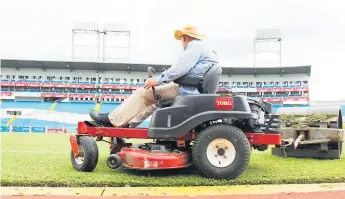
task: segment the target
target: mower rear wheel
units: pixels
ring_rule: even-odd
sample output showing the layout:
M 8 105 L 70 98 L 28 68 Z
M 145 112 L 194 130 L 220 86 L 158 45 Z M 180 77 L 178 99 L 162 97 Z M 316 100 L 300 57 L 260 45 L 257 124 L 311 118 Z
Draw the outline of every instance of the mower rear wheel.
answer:
M 243 173 L 248 166 L 250 158 L 251 148 L 248 139 L 242 131 L 238 128 L 230 125 L 222 124 L 216 124 L 205 129 L 198 135 L 193 145 L 192 151 L 193 163 L 200 171 L 205 176 L 209 178 L 224 179 L 235 179 Z
M 92 137 L 86 136 L 78 136 L 77 138 L 79 155 L 78 158 L 75 158 L 72 149 L 71 152 L 71 159 L 73 167 L 78 171 L 90 172 L 94 170 L 98 162 L 99 153 L 98 151 L 98 147 L 96 142 Z

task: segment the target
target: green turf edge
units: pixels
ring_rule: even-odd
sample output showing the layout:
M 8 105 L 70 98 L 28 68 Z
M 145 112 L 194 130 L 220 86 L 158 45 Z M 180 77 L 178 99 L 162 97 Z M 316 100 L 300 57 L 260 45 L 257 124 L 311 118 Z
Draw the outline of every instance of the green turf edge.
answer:
M 129 187 L 171 187 L 198 186 L 219 186 L 242 185 L 258 185 L 281 184 L 307 184 L 330 183 L 341 183 L 345 182 L 345 177 L 333 178 L 317 178 L 319 179 L 305 178 L 292 179 L 284 180 L 285 179 L 277 180 L 268 180 L 262 179 L 254 181 L 248 180 L 224 181 L 220 180 L 216 180 L 194 181 L 189 181 L 185 183 L 178 181 L 174 183 L 166 183 L 163 181 L 164 177 L 162 177 L 162 181 L 159 183 L 148 183 L 148 181 L 131 181 L 130 183 L 111 181 L 113 182 L 106 182 L 88 183 L 68 182 L 64 183 L 52 181 L 37 181 L 33 182 L 16 180 L 17 181 L 1 181 L 1 184 L 4 188 L 5 186 L 28 187 Z
M 269 150 L 265 152 L 253 151 L 251 161 L 249 167 L 242 176 L 234 180 L 221 180 L 207 179 L 200 176 L 192 169 L 164 171 L 144 172 L 133 173 L 120 169 L 113 171 L 106 166 L 105 161 L 108 155 L 106 148 L 106 144 L 99 144 L 101 151 L 99 162 L 94 172 L 78 172 L 73 169 L 70 163 L 68 149 L 69 151 L 68 137 L 63 135 L 47 136 L 49 135 L 27 135 L 29 139 L 22 139 L 26 136 L 18 135 L 7 135 L 6 140 L 1 144 L 5 150 L 29 148 L 32 150 L 65 151 L 64 155 L 50 156 L 43 154 L 2 153 L 2 163 L 6 166 L 2 167 L 1 186 L 56 187 L 122 187 L 126 186 L 137 187 L 161 187 L 184 186 L 206 186 L 239 185 L 280 184 L 303 184 L 326 183 L 334 183 L 345 182 L 345 153 L 340 160 L 319 160 L 296 158 L 284 158 L 271 155 Z M 55 164 L 46 164 L 46 161 L 55 162 Z

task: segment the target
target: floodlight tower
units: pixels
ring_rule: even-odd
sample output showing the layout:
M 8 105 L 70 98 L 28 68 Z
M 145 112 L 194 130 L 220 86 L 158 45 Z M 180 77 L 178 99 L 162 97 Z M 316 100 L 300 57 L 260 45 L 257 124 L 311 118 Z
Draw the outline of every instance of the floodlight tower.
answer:
M 118 61 L 119 60 L 127 61 L 127 63 L 130 59 L 130 32 L 128 29 L 126 24 L 120 23 L 106 23 L 105 25 L 104 23 L 103 36 L 103 62 L 107 62 L 114 59 Z M 114 53 L 110 53 L 112 49 Z M 121 55 L 121 54 L 126 54 L 122 56 Z M 118 41 L 115 40 L 118 39 Z
M 258 29 L 254 40 L 254 68 L 261 65 L 267 66 L 268 64 L 272 64 L 272 65 L 281 67 L 281 42 L 282 40 L 281 35 L 279 29 Z M 278 56 L 278 61 L 258 62 L 257 58 L 257 54 L 261 54 L 264 53 L 272 53 L 276 56 Z M 272 49 L 266 50 L 258 49 L 258 45 L 263 43 L 268 44 L 278 44 L 278 46 L 274 46 L 274 48 Z
M 97 58 L 97 63 L 100 59 L 100 34 L 97 23 L 89 22 L 91 23 L 76 23 L 73 29 L 72 30 L 72 60 L 74 61 L 82 59 L 92 59 L 93 62 L 95 58 L 96 60 Z M 96 49 L 97 52 L 96 55 L 87 56 L 86 53 L 80 53 L 83 55 L 77 55 L 79 54 L 75 51 L 81 49 L 85 49 L 83 50 L 90 49 Z M 96 41 L 91 44 L 88 44 L 90 40 L 90 39 L 85 37 L 90 36 L 91 35 L 96 35 L 92 38 L 97 40 Z M 80 38 L 80 40 L 77 39 Z M 78 38 L 76 37 L 79 36 Z

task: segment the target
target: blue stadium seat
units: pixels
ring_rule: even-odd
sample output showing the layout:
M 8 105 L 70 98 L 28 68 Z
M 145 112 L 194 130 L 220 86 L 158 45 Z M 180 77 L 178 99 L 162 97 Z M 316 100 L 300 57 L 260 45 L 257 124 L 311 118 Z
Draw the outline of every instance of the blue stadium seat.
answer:
M 109 92 L 109 94 L 121 94 L 121 92 L 117 91 L 112 91 L 114 92 Z
M 288 94 L 277 94 L 276 97 L 288 97 Z
M 75 93 L 89 93 L 89 91 L 83 90 L 79 90 Z

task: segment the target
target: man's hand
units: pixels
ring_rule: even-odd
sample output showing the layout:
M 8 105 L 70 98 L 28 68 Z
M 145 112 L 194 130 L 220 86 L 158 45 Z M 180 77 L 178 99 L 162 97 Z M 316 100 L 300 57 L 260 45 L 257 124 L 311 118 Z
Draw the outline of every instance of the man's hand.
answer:
M 146 81 L 146 85 L 143 87 L 146 89 L 148 89 L 152 87 L 157 85 L 157 81 L 155 79 L 151 78 Z

